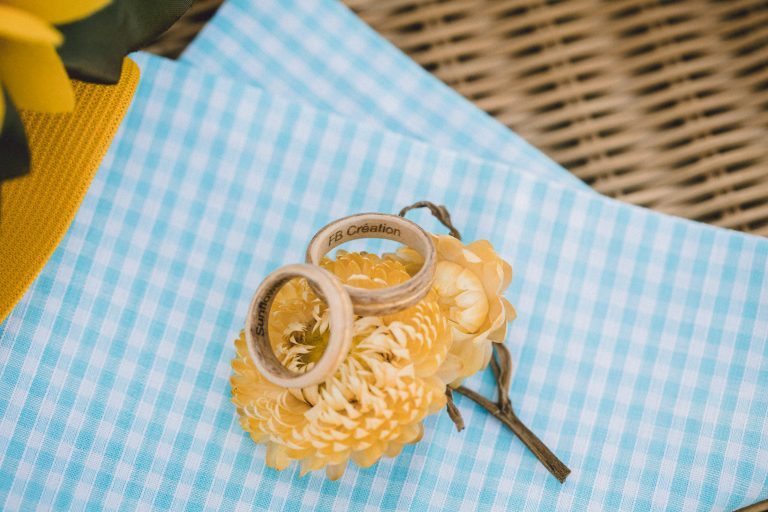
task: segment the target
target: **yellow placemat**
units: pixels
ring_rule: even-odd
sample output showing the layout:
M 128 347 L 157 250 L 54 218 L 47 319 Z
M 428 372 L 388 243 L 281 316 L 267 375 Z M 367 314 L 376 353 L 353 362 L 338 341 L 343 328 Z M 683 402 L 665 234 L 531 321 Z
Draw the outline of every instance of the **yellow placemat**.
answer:
M 52 114 L 22 111 L 21 115 L 30 146 L 32 164 L 31 172 L 24 176 L 2 183 L 0 192 L 0 322 L 4 320 L 38 274 L 66 232 L 129 106 L 139 80 L 139 68 L 133 61 L 125 58 L 120 81 L 114 85 L 102 85 L 73 81 L 76 100 L 75 111 L 65 114 Z

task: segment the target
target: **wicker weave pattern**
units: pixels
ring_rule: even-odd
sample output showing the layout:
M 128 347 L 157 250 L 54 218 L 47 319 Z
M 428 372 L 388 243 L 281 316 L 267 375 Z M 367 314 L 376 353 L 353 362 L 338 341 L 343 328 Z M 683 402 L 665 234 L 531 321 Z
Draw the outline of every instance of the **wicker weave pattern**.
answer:
M 447 0 L 345 0 L 364 20 L 430 71 L 505 124 L 535 144 L 601 193 L 669 213 L 768 236 L 768 0 L 739 0 L 664 2 L 657 0 Z M 216 8 L 221 0 L 203 0 L 154 49 L 162 54 L 177 54 Z

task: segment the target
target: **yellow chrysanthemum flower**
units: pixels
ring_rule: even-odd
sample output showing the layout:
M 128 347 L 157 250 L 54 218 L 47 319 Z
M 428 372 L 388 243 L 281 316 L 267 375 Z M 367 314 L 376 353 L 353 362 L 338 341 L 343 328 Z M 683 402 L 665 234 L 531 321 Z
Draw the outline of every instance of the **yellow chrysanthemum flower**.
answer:
M 266 444 L 266 464 L 277 469 L 284 469 L 294 460 L 300 461 L 302 474 L 325 467 L 329 479 L 339 479 L 350 460 L 363 467 L 371 466 L 382 456 L 396 456 L 406 444 L 417 442 L 423 434 L 422 419 L 445 406 L 445 382 L 438 377 L 438 371 L 447 356 L 452 340 L 447 320 L 441 312 L 436 292 L 432 292 L 416 305 L 395 314 L 379 317 L 356 317 L 353 328 L 353 345 L 349 354 L 333 377 L 322 384 L 301 389 L 285 389 L 270 383 L 260 375 L 250 358 L 243 333 L 236 342 L 237 357 L 232 362 L 234 373 L 231 379 L 233 400 L 238 409 L 242 426 L 256 442 Z M 297 371 L 310 368 L 321 356 L 328 342 L 329 322 L 326 304 L 315 295 L 305 280 L 296 279 L 287 283 L 276 296 L 270 314 L 269 325 L 270 337 L 276 354 L 287 367 Z M 324 259 L 322 266 L 336 275 L 346 284 L 364 288 L 378 288 L 396 285 L 410 278 L 402 263 L 370 254 L 338 252 L 336 261 Z
M 74 105 L 74 94 L 66 71 L 55 49 L 63 42 L 62 34 L 52 25 L 68 23 L 87 16 L 109 4 L 109 0 L 0 0 L 0 83 L 10 96 L 14 104 L 19 108 L 47 112 L 70 112 Z M 5 105 L 4 98 L 0 93 L 0 127 L 4 121 Z
M 512 280 L 512 267 L 499 256 L 488 241 L 481 240 L 465 245 L 459 240 L 449 235 L 431 235 L 437 249 L 437 263 L 433 289 L 437 293 L 442 313 L 449 319 L 453 334 L 453 344 L 440 372 L 441 376 L 454 387 L 458 386 L 468 377 L 486 367 L 492 354 L 492 342 L 503 342 L 506 336 L 507 324 L 517 316 L 515 310 L 503 294 Z M 423 258 L 413 249 L 402 247 L 394 254 L 388 254 L 387 258 L 404 264 L 411 276 L 422 266 Z

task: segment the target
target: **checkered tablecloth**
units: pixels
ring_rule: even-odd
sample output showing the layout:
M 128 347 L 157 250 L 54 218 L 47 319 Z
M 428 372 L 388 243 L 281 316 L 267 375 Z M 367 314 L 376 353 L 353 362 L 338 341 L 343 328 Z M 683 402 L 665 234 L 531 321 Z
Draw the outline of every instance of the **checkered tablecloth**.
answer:
M 431 75 L 385 40 L 336 0 L 259 0 L 227 0 L 183 54 L 181 59 L 201 69 L 252 83 L 267 91 L 308 103 L 317 108 L 339 113 L 347 117 L 403 133 L 452 150 L 458 149 L 491 160 L 513 163 L 521 169 L 564 184 L 590 190 L 584 183 Z
M 0 510 L 162 509 L 377 510 L 525 509 L 530 510 L 723 510 L 755 501 L 766 493 L 768 396 L 768 241 L 660 215 L 520 173 L 518 167 L 464 157 L 378 128 L 280 99 L 239 83 L 158 58 L 139 55 L 143 75 L 136 98 L 67 236 L 28 293 L 0 329 Z M 283 263 L 300 261 L 312 232 L 333 218 L 362 210 L 392 212 L 420 198 L 447 204 L 466 239 L 488 238 L 513 265 L 516 274 L 508 296 L 520 312 L 507 338 L 516 364 L 511 395 L 520 416 L 574 471 L 562 486 L 494 419 L 462 397 L 457 400 L 469 427 L 458 434 L 445 413 L 428 418 L 423 442 L 364 471 L 351 466 L 341 481 L 329 482 L 320 473 L 300 478 L 296 467 L 279 473 L 264 466 L 264 452 L 239 427 L 228 384 L 233 339 L 242 327 L 250 295 L 265 274 Z M 489 394 L 494 387 L 487 373 L 468 384 Z M 429 228 L 440 229 L 426 216 L 414 216 Z

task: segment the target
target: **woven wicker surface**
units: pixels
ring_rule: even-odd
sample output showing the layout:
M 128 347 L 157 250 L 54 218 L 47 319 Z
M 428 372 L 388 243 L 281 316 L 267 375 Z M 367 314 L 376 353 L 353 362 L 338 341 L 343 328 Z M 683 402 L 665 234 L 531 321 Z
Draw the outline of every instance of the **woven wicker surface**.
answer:
M 651 0 L 570 0 L 561 2 L 540 0 L 345 0 L 348 5 L 369 24 L 431 72 L 538 147 L 602 194 L 677 215 L 768 236 L 768 0 L 693 0 L 682 2 Z M 185 16 L 148 50 L 176 57 L 214 12 L 222 0 L 199 0 Z

